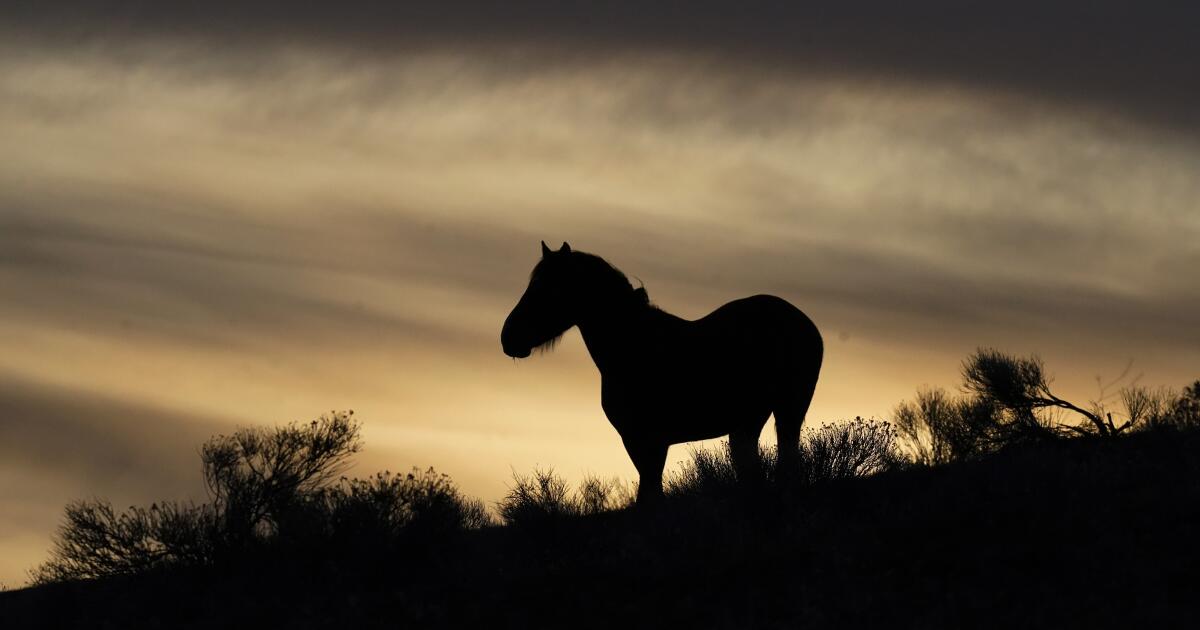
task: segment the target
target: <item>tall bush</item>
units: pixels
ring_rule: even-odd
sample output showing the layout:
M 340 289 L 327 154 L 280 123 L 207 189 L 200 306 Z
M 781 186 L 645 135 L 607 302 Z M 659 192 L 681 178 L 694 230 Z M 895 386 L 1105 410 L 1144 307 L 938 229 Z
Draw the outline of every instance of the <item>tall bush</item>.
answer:
M 200 450 L 208 501 L 200 504 L 166 502 L 119 511 L 102 499 L 78 501 L 66 506 L 65 520 L 55 536 L 49 560 L 30 574 L 35 584 L 137 573 L 168 565 L 202 565 L 243 558 L 248 551 L 295 544 L 334 553 L 351 548 L 388 549 L 405 537 L 441 535 L 490 524 L 490 519 L 481 502 L 463 497 L 445 475 L 415 469 L 407 475 L 380 474 L 364 480 L 339 477 L 361 446 L 360 426 L 351 412 L 333 413 L 308 423 L 295 423 L 272 428 L 248 428 L 210 439 Z

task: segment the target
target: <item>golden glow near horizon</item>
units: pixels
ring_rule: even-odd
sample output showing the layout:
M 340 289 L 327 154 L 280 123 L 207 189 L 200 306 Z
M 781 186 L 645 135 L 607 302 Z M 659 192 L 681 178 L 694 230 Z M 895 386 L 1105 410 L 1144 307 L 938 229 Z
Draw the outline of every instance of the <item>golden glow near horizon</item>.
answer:
M 206 435 L 240 425 L 309 419 L 327 410 L 353 408 L 365 422 L 366 447 L 357 472 L 435 466 L 471 494 L 495 500 L 512 473 L 550 466 L 573 480 L 586 473 L 633 478 L 633 470 L 598 405 L 598 377 L 575 332 L 550 354 L 515 363 L 499 352 L 499 326 L 523 289 L 542 239 L 599 254 L 644 283 L 657 305 L 694 318 L 730 299 L 762 291 L 782 295 L 809 313 L 825 333 L 826 362 L 808 423 L 886 414 L 921 385 L 956 385 L 958 361 L 979 345 L 1042 355 L 1064 391 L 1084 400 L 1095 394 L 1094 375 L 1115 376 L 1131 357 L 1147 383 L 1180 386 L 1198 378 L 1195 266 L 1200 262 L 1200 149 L 1193 140 L 1097 111 L 1070 109 L 1029 96 L 940 85 L 764 72 L 664 54 L 542 64 L 533 53 L 413 53 L 372 60 L 299 49 L 228 52 L 149 46 L 111 54 L 84 49 L 0 54 L 0 380 L 6 413 L 0 469 L 0 581 L 13 587 L 44 553 L 65 502 L 104 495 L 121 504 L 200 495 L 197 448 Z

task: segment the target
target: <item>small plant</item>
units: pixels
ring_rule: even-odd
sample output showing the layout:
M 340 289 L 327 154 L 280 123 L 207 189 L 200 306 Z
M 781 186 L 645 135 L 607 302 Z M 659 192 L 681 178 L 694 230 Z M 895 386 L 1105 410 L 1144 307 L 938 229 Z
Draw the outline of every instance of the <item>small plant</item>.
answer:
M 826 424 L 802 437 L 797 471 L 776 471 L 776 475 L 783 478 L 793 476 L 802 483 L 813 484 L 869 476 L 889 469 L 899 461 L 896 443 L 896 432 L 890 423 L 856 417 L 853 421 L 837 424 Z
M 597 477 L 589 476 L 582 481 L 578 489 L 577 500 L 581 515 L 588 515 L 623 509 L 632 505 L 634 501 L 634 492 L 617 478 L 603 480 Z
M 941 388 L 920 390 L 914 403 L 902 402 L 895 411 L 895 425 L 900 439 L 901 449 L 915 462 L 926 465 L 935 465 L 978 456 L 991 451 L 1003 444 L 1004 440 L 1015 433 L 998 429 L 1002 424 L 1002 410 L 992 399 L 981 397 L 953 397 Z
M 795 469 L 781 470 L 775 449 L 760 449 L 760 460 L 763 477 L 750 483 L 814 485 L 838 480 L 869 476 L 889 469 L 901 460 L 897 446 L 895 429 L 887 422 L 856 417 L 853 421 L 828 424 L 802 434 Z M 728 442 L 722 442 L 720 449 L 695 449 L 679 472 L 666 479 L 666 494 L 676 497 L 714 496 L 738 491 L 746 486 L 746 480 L 739 478 L 731 456 Z
M 669 496 L 700 496 L 726 492 L 738 486 L 738 478 L 733 462 L 728 442 L 724 440 L 718 450 L 706 449 L 696 449 L 692 451 L 690 460 L 684 462 L 680 472 L 667 477 L 665 493 Z M 770 454 L 760 450 L 760 458 L 766 463 L 770 460 Z M 766 465 L 759 468 L 764 470 Z
M 1184 430 L 1200 428 L 1200 381 L 1196 381 L 1181 392 L 1168 388 L 1152 390 L 1143 387 L 1127 388 L 1121 392 L 1122 400 L 1131 422 L 1149 429 Z
M 564 479 L 555 475 L 553 471 L 537 469 L 531 476 L 514 475 L 514 481 L 507 495 L 497 503 L 497 511 L 505 524 L 518 525 L 544 522 L 563 518 L 591 515 L 626 508 L 633 503 L 633 494 L 617 480 L 604 481 L 594 477 L 585 478 L 576 492 L 572 492 Z
M 382 472 L 366 479 L 342 479 L 338 484 L 325 489 L 319 497 L 333 536 L 342 540 L 390 541 L 409 534 L 426 537 L 437 534 L 479 528 L 493 524 L 481 500 L 463 497 L 447 475 L 437 473 L 431 468 L 425 470 L 415 469 L 404 475 Z

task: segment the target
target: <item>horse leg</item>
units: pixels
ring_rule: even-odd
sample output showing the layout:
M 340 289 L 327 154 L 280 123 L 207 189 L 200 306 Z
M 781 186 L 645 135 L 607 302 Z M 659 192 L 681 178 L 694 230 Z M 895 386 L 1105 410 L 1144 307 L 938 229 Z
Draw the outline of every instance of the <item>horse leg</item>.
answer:
M 637 505 L 648 505 L 660 499 L 663 495 L 662 484 L 663 471 L 668 450 L 668 445 L 651 442 L 645 442 L 634 440 L 624 440 L 625 447 L 633 463 L 639 474 L 639 482 L 637 496 Z
M 746 482 L 755 483 L 760 480 L 760 468 L 761 460 L 759 455 L 758 440 L 761 429 L 761 425 L 755 430 L 739 430 L 731 433 L 729 437 L 730 454 L 736 475 L 740 482 Z
M 815 374 L 811 379 L 804 379 L 804 386 L 790 393 L 775 407 L 774 414 L 776 428 L 778 460 L 777 467 L 782 474 L 789 474 L 795 471 L 798 464 L 799 454 L 799 444 L 801 429 L 815 390 L 816 380 Z

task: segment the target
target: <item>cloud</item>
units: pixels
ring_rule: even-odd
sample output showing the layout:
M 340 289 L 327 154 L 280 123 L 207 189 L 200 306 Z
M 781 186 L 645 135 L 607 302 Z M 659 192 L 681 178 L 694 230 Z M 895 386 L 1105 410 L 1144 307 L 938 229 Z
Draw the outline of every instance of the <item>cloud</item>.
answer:
M 198 448 L 206 439 L 230 426 L 226 419 L 202 418 L 154 408 L 85 391 L 69 390 L 5 376 L 0 382 L 0 454 L 6 468 L 19 470 L 29 476 L 54 480 L 61 485 L 58 491 L 71 493 L 71 498 L 89 496 L 101 489 L 120 488 L 125 498 L 140 497 L 197 496 L 203 492 L 200 482 Z M 53 503 L 65 504 L 66 499 L 60 496 Z
M 146 0 L 106 3 L 77 0 L 49 5 L 26 3 L 8 7 L 3 22 L 13 37 L 54 46 L 81 41 L 104 47 L 123 40 L 172 41 L 243 50 L 303 45 L 367 56 L 407 54 L 415 50 L 533 50 L 542 65 L 661 53 L 683 53 L 703 63 L 705 59 L 729 60 L 751 69 L 812 76 L 856 76 L 869 80 L 899 80 L 1008 90 L 1052 100 L 1064 100 L 1079 108 L 1108 108 L 1148 121 L 1196 128 L 1199 107 L 1193 63 L 1200 47 L 1191 26 L 1200 15 L 1197 7 L 1179 2 L 1016 2 L 967 6 L 945 0 L 924 0 L 899 4 L 881 1 L 797 3 L 758 2 L 731 9 L 726 3 L 707 1 L 649 6 L 640 2 L 615 2 L 597 6 L 530 0 L 496 4 L 476 1 L 383 3 L 363 0 L 333 5 L 303 5 L 275 0 L 163 4 Z
M 320 345 L 353 345 L 382 335 L 454 346 L 474 340 L 476 336 L 415 302 L 424 286 L 454 286 L 459 290 L 487 292 L 496 278 L 477 278 L 476 270 L 502 258 L 497 252 L 487 253 L 486 245 L 517 240 L 505 234 L 486 241 L 476 232 L 444 222 L 435 226 L 401 216 L 378 218 L 363 213 L 341 213 L 339 220 L 326 224 L 303 220 L 264 226 L 229 215 L 190 216 L 89 196 L 67 206 L 90 205 L 87 212 L 104 215 L 103 222 L 68 217 L 52 209 L 30 212 L 0 211 L 0 246 L 6 267 L 17 275 L 10 290 L 20 297 L 0 307 L 10 318 L 111 332 L 121 330 L 152 336 L 161 343 L 189 343 L 247 350 L 267 344 L 285 330 Z M 462 255 L 462 247 L 470 247 L 476 264 L 462 266 L 445 264 Z M 165 230 L 148 233 L 142 226 L 152 221 Z

